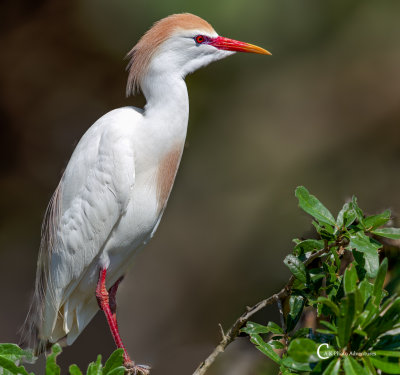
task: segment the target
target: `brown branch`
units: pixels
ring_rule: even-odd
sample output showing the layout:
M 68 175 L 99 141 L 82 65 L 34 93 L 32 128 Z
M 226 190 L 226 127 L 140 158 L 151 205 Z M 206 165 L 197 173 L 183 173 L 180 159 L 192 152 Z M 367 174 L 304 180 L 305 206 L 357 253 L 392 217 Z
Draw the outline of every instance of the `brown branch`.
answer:
M 289 296 L 295 279 L 293 274 L 284 288 L 277 293 L 259 302 L 252 307 L 247 307 L 247 310 L 240 316 L 223 336 L 222 339 L 218 345 L 212 352 L 198 367 L 192 375 L 204 375 L 206 372 L 216 359 L 226 348 L 230 343 L 234 341 L 239 334 L 241 329 L 254 314 L 275 302 L 280 301 Z M 338 244 L 334 243 L 316 252 L 304 261 L 304 265 L 307 266 L 315 259 L 324 254 L 330 251 L 332 247 L 338 246 Z

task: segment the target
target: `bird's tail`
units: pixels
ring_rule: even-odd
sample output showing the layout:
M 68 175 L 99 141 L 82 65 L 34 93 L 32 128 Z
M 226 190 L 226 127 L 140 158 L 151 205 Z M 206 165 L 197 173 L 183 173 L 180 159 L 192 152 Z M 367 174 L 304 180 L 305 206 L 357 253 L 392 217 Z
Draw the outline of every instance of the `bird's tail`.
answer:
M 20 341 L 19 343 L 22 348 L 32 350 L 33 354 L 37 356 L 44 352 L 48 349 L 49 345 L 48 341 L 39 338 L 39 330 L 38 323 L 41 319 L 41 311 L 40 307 L 36 302 L 36 298 L 34 297 L 32 302 L 28 313 L 24 323 L 19 332 L 20 336 Z
M 21 341 L 21 346 L 32 349 L 36 356 L 48 350 L 51 345 L 48 339 L 44 339 L 40 338 L 40 333 L 44 318 L 44 307 L 46 291 L 50 282 L 49 269 L 50 260 L 55 238 L 55 227 L 54 223 L 58 220 L 60 207 L 59 202 L 61 191 L 60 184 L 59 184 L 52 197 L 47 208 L 42 225 L 41 241 L 37 265 L 37 270 L 35 284 L 35 290 L 30 308 L 24 323 L 20 331 Z
M 24 323 L 19 331 L 20 339 L 19 345 L 24 349 L 32 351 L 33 355 L 36 357 L 43 353 L 49 353 L 53 344 L 57 343 L 63 346 L 67 345 L 66 340 L 67 336 L 63 336 L 54 341 L 49 338 L 43 338 L 41 333 L 44 317 L 43 306 L 41 296 L 37 295 L 37 291 L 35 291 L 31 306 Z

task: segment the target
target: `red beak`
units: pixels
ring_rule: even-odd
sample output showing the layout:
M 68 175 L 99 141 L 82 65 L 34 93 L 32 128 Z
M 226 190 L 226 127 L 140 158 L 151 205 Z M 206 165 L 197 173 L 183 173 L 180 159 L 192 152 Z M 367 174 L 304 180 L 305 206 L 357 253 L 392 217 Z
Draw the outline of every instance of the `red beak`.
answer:
M 219 37 L 214 38 L 208 43 L 211 45 L 219 49 L 224 50 L 239 52 L 258 53 L 256 54 L 272 55 L 269 51 L 255 45 L 219 36 Z

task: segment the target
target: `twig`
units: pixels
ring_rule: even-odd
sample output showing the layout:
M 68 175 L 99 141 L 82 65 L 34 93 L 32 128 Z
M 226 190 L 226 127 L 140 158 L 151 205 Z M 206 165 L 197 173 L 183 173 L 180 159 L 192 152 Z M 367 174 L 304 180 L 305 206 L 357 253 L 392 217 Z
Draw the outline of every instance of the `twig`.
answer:
M 280 317 L 280 321 L 283 332 L 284 333 L 283 338 L 283 343 L 285 347 L 285 348 L 287 351 L 288 341 L 287 327 L 286 325 L 285 318 L 283 310 L 282 301 L 281 299 L 277 299 L 277 304 L 279 312 Z
M 275 302 L 280 301 L 289 296 L 295 279 L 293 274 L 284 288 L 277 293 L 259 302 L 252 307 L 247 307 L 246 311 L 239 317 L 229 329 L 226 334 L 223 334 L 223 338 L 218 345 L 212 352 L 198 367 L 192 375 L 203 375 L 215 361 L 218 356 L 222 353 L 231 342 L 233 342 L 240 332 L 240 330 L 254 314 Z M 331 248 L 336 246 L 339 244 L 334 243 L 316 252 L 306 259 L 304 263 L 305 266 L 309 265 L 313 260 L 330 251 Z
M 221 324 L 219 324 L 219 326 L 221 334 L 222 340 L 226 339 L 225 338 L 225 333 Z
M 279 312 L 280 316 L 281 327 L 282 327 L 284 333 L 286 333 L 286 324 L 285 322 L 283 310 L 282 303 L 281 299 L 278 299 L 277 302 Z

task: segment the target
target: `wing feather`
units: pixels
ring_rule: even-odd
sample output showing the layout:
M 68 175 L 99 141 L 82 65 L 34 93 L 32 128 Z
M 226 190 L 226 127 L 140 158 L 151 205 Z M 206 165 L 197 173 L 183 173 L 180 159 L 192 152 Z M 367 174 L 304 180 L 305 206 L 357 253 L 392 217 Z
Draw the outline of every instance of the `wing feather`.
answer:
M 42 239 L 39 254 L 34 300 L 25 324 L 25 335 L 27 344 L 39 353 L 51 342 L 57 342 L 67 335 L 73 324 L 78 324 L 76 317 L 72 316 L 66 303 L 93 262 L 100 262 L 104 247 L 127 208 L 135 181 L 134 154 L 131 138 L 121 126 L 113 126 L 105 116 L 84 135 L 74 152 L 63 176 L 48 206 L 42 228 Z M 86 292 L 92 294 L 95 290 Z

